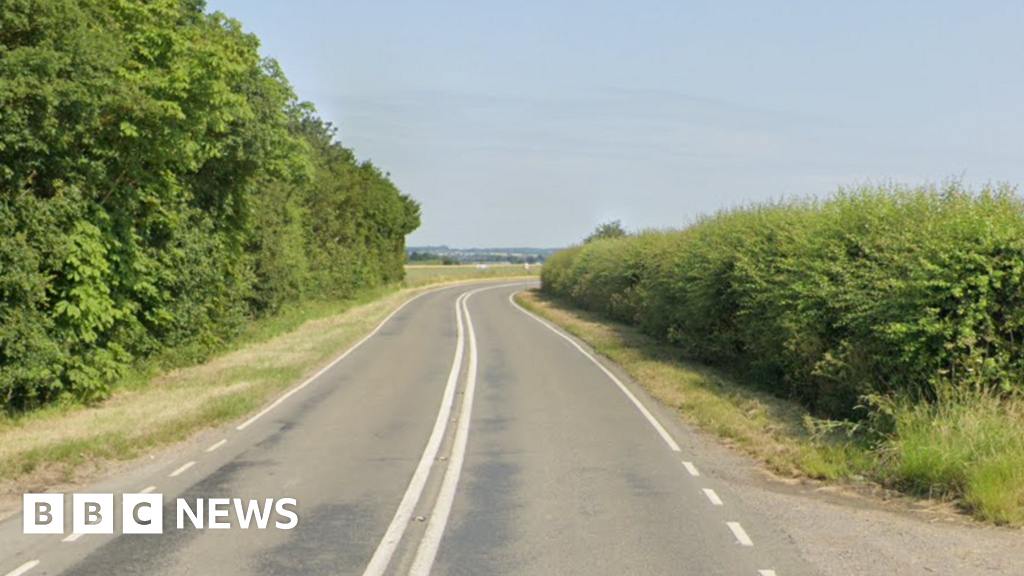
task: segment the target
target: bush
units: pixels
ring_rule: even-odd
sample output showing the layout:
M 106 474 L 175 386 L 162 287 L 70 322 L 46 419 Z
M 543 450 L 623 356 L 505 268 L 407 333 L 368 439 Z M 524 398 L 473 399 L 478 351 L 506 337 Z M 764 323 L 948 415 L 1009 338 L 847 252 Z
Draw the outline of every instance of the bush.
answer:
M 272 313 L 288 301 L 304 298 L 345 298 L 359 289 L 402 279 L 405 236 L 419 225 L 419 206 L 370 163 L 361 162 L 337 141 L 335 129 L 315 116 L 313 106 L 298 103 L 277 63 L 259 56 L 257 39 L 221 13 L 207 14 L 201 1 L 13 0 L 0 3 L 0 330 L 0 408 L 9 412 L 31 409 L 61 399 L 101 401 L 132 360 L 173 349 L 177 358 L 198 360 L 232 337 L 252 316 Z
M 866 395 L 905 394 L 918 399 L 934 398 L 936 387 L 946 384 L 1007 392 L 1020 391 L 1024 373 L 1024 205 L 1009 187 L 987 188 L 976 194 L 955 183 L 914 189 L 894 185 L 843 190 L 827 201 L 803 200 L 762 205 L 722 212 L 682 230 L 644 233 L 620 239 L 598 240 L 553 255 L 542 272 L 543 290 L 568 298 L 581 307 L 638 325 L 646 332 L 680 347 L 694 359 L 742 370 L 750 380 L 781 395 L 795 396 L 818 415 L 845 418 L 863 416 L 857 409 Z

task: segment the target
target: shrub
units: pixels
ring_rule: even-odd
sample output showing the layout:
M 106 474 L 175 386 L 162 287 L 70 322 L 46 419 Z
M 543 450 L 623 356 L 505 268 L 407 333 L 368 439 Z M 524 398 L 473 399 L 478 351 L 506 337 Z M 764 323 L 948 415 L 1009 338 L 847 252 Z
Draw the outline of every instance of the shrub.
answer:
M 842 190 L 830 199 L 781 202 L 721 212 L 682 230 L 643 233 L 632 237 L 595 241 L 555 254 L 541 272 L 544 290 L 568 298 L 579 306 L 639 325 L 644 331 L 678 346 L 695 359 L 741 370 L 754 382 L 781 395 L 795 396 L 820 416 L 856 418 L 863 396 L 897 393 L 928 400 L 942 383 L 1008 392 L 1020 391 L 1024 372 L 1024 205 L 1009 187 L 987 188 L 975 194 L 955 182 L 943 186 L 912 189 L 894 185 Z

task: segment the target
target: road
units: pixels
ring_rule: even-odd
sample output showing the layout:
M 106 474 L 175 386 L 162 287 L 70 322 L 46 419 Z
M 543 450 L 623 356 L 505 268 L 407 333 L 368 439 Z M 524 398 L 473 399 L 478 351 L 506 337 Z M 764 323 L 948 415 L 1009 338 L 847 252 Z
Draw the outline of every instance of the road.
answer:
M 79 491 L 117 495 L 149 489 L 165 498 L 163 535 L 55 535 L 23 535 L 20 514 L 0 525 L 0 575 L 183 575 L 187 574 L 306 575 L 698 575 L 801 576 L 815 574 L 790 543 L 785 528 L 738 504 L 734 486 L 702 472 L 699 457 L 679 449 L 685 429 L 615 367 L 599 361 L 569 337 L 517 307 L 510 297 L 526 284 L 489 284 L 445 288 L 411 300 L 347 355 L 254 418 L 216 431 L 167 456 Z M 240 529 L 233 513 L 229 530 L 176 529 L 175 499 L 220 498 L 295 498 L 299 523 L 294 529 Z

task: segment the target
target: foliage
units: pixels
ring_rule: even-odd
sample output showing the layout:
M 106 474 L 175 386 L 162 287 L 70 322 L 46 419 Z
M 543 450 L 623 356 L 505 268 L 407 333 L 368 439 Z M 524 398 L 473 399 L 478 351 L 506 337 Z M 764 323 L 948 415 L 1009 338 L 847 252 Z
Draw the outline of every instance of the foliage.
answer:
M 1024 379 L 1024 205 L 1009 187 L 987 188 L 976 195 L 955 182 L 936 188 L 909 189 L 896 185 L 843 190 L 827 201 L 791 201 L 723 212 L 680 231 L 650 232 L 631 237 L 595 241 L 563 251 L 550 259 L 543 272 L 544 290 L 567 297 L 583 307 L 638 325 L 647 333 L 678 346 L 692 358 L 741 370 L 754 382 L 778 394 L 795 396 L 821 417 L 861 417 L 864 398 L 900 394 L 930 401 L 942 385 L 1017 394 Z
M 583 240 L 584 244 L 601 239 L 610 239 L 619 238 L 627 236 L 627 232 L 622 226 L 621 221 L 616 220 L 600 224 L 588 237 Z
M 401 278 L 405 236 L 419 224 L 419 207 L 373 165 L 359 162 L 308 104 L 299 104 L 276 62 L 259 57 L 259 41 L 222 13 L 208 14 L 201 0 L 11 0 L 0 5 L 0 400 L 7 410 L 24 410 L 62 399 L 90 402 L 103 399 L 129 362 L 168 348 L 188 350 L 197 358 L 235 334 L 252 316 L 274 312 L 285 302 L 302 298 L 335 297 Z

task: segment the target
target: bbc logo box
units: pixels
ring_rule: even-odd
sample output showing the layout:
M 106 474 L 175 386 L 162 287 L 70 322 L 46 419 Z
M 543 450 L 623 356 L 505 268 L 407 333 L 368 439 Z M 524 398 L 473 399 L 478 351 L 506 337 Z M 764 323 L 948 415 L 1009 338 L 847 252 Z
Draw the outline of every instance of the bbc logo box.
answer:
M 72 494 L 71 517 L 72 532 L 79 534 L 114 534 L 114 494 L 76 494 Z M 65 534 L 64 494 L 23 494 L 23 533 L 28 534 Z M 125 534 L 158 534 L 163 532 L 163 494 L 122 494 L 121 532 Z
M 182 497 L 175 500 L 175 525 L 178 530 L 186 529 L 187 524 L 197 529 L 230 529 L 236 525 L 241 529 L 267 529 L 273 518 L 278 519 L 271 524 L 277 529 L 292 530 L 298 525 L 297 501 L 293 498 L 250 500 L 246 501 L 239 498 L 199 498 L 192 504 Z M 115 534 L 115 509 L 114 494 L 72 494 L 70 512 L 72 532 L 79 534 Z M 163 522 L 164 507 L 162 494 L 122 494 L 121 499 L 121 534 L 162 534 L 164 529 Z M 28 534 L 65 534 L 65 496 L 61 494 L 23 494 L 23 533 Z M 230 520 L 233 511 L 236 519 L 234 525 Z

